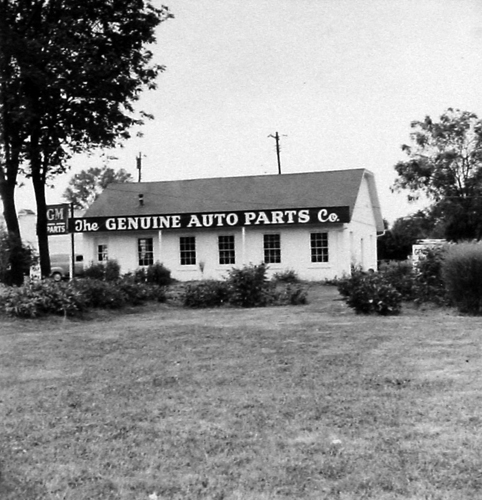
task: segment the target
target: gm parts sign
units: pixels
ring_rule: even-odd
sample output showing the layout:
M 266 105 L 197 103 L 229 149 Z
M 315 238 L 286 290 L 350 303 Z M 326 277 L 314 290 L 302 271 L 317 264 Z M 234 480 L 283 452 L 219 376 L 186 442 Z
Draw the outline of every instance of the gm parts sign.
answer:
M 336 224 L 350 222 L 349 209 L 348 205 L 339 207 L 324 207 L 299 209 L 260 210 L 205 213 L 187 213 L 183 214 L 103 217 L 75 218 L 69 222 L 69 228 L 71 232 L 97 232 L 140 231 L 171 229 L 198 229 L 265 226 L 319 224 Z
M 69 204 L 59 204 L 57 205 L 48 205 L 46 214 L 47 218 L 47 232 L 49 236 L 52 235 L 66 234 L 68 231 L 68 224 Z

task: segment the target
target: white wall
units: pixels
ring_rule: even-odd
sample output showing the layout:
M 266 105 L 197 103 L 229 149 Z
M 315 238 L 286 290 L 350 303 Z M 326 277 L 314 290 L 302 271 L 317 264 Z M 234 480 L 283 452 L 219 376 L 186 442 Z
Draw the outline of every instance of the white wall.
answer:
M 273 229 L 259 227 L 246 229 L 246 263 L 258 264 L 264 260 L 263 234 L 281 234 L 281 264 L 269 264 L 268 275 L 291 269 L 295 270 L 301 279 L 317 281 L 334 278 L 343 274 L 344 270 L 344 264 L 342 256 L 343 238 L 343 226 L 319 226 L 288 227 Z M 328 247 L 329 261 L 325 263 L 311 263 L 310 234 L 313 232 L 326 232 L 328 236 Z
M 108 254 L 110 259 L 116 259 L 121 266 L 121 273 L 131 272 L 138 268 L 137 253 L 137 238 L 152 237 L 154 246 L 154 261 L 159 261 L 171 270 L 173 278 L 183 281 L 204 279 L 217 279 L 225 277 L 230 269 L 251 263 L 258 264 L 264 260 L 263 234 L 276 233 L 281 234 L 281 264 L 269 264 L 268 275 L 291 269 L 295 270 L 301 279 L 310 280 L 321 280 L 339 277 L 350 269 L 349 253 L 346 248 L 345 225 L 326 227 L 318 226 L 306 227 L 281 227 L 274 229 L 263 227 L 245 228 L 244 245 L 242 228 L 227 230 L 205 230 L 145 232 L 84 233 L 84 259 L 86 263 L 97 262 L 97 245 L 102 244 L 108 245 Z M 311 263 L 310 232 L 328 232 L 329 263 Z M 218 253 L 218 235 L 235 235 L 235 265 L 220 265 Z M 180 236 L 196 236 L 196 265 L 188 266 L 180 264 L 179 240 Z M 201 261 L 204 265 L 202 272 L 200 265 Z
M 365 270 L 372 269 L 377 270 L 377 241 L 376 224 L 368 188 L 368 183 L 364 177 L 361 184 L 356 202 L 354 208 L 350 224 L 348 226 L 348 245 L 350 249 L 350 260 L 352 265 L 360 266 Z

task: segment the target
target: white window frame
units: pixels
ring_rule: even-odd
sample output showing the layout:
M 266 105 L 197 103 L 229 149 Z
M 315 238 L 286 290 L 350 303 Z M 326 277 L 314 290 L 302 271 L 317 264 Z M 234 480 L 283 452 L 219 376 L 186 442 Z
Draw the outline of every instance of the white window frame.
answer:
M 312 264 L 325 264 L 329 262 L 329 237 L 328 232 L 317 231 L 319 232 L 310 232 L 310 258 Z
M 104 244 L 98 244 L 97 247 L 97 262 L 101 263 L 104 262 L 108 261 L 108 245 L 103 243 Z
M 194 236 L 179 236 L 179 250 L 180 266 L 192 266 L 196 265 L 197 260 L 196 237 Z
M 266 264 L 279 264 L 282 262 L 281 247 L 281 233 L 265 233 L 263 236 L 263 262 Z M 276 246 L 272 245 L 277 242 Z
M 219 265 L 235 265 L 236 259 L 235 236 L 227 234 L 228 235 L 218 235 L 218 259 Z
M 147 267 L 154 264 L 154 242 L 152 237 L 145 237 L 141 238 L 138 238 L 137 243 L 137 249 L 138 263 L 139 267 Z M 142 243 L 140 242 L 145 242 L 145 248 L 141 248 Z

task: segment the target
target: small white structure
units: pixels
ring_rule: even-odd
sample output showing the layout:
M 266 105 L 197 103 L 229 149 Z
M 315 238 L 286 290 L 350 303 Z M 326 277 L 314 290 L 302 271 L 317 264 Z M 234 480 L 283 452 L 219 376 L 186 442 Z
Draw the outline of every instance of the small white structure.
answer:
M 443 239 L 422 239 L 418 240 L 416 244 L 412 245 L 412 261 L 415 266 L 420 262 L 420 260 L 424 258 L 427 251 L 433 249 L 442 247 L 447 244 L 447 240 Z
M 77 233 L 83 233 L 84 261 L 94 263 L 116 258 L 124 273 L 161 261 L 171 272 L 173 278 L 184 281 L 206 278 L 218 279 L 226 276 L 228 270 L 248 264 L 267 263 L 270 274 L 294 269 L 300 278 L 308 280 L 333 279 L 349 272 L 353 263 L 367 270 L 377 266 L 377 236 L 384 228 L 373 174 L 364 169 L 334 171 L 141 183 L 110 184 L 82 217 L 72 220 L 70 229 Z

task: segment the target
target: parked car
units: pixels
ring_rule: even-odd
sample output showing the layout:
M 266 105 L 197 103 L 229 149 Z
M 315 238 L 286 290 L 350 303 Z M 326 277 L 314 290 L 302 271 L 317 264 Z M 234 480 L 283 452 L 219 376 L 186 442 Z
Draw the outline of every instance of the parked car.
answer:
M 71 258 L 70 254 L 54 254 L 50 256 L 51 264 L 51 272 L 50 276 L 56 281 L 61 281 L 62 279 L 66 279 L 70 277 L 70 262 Z M 75 255 L 75 261 L 74 276 L 78 277 L 83 275 L 84 270 L 83 261 L 83 255 Z

